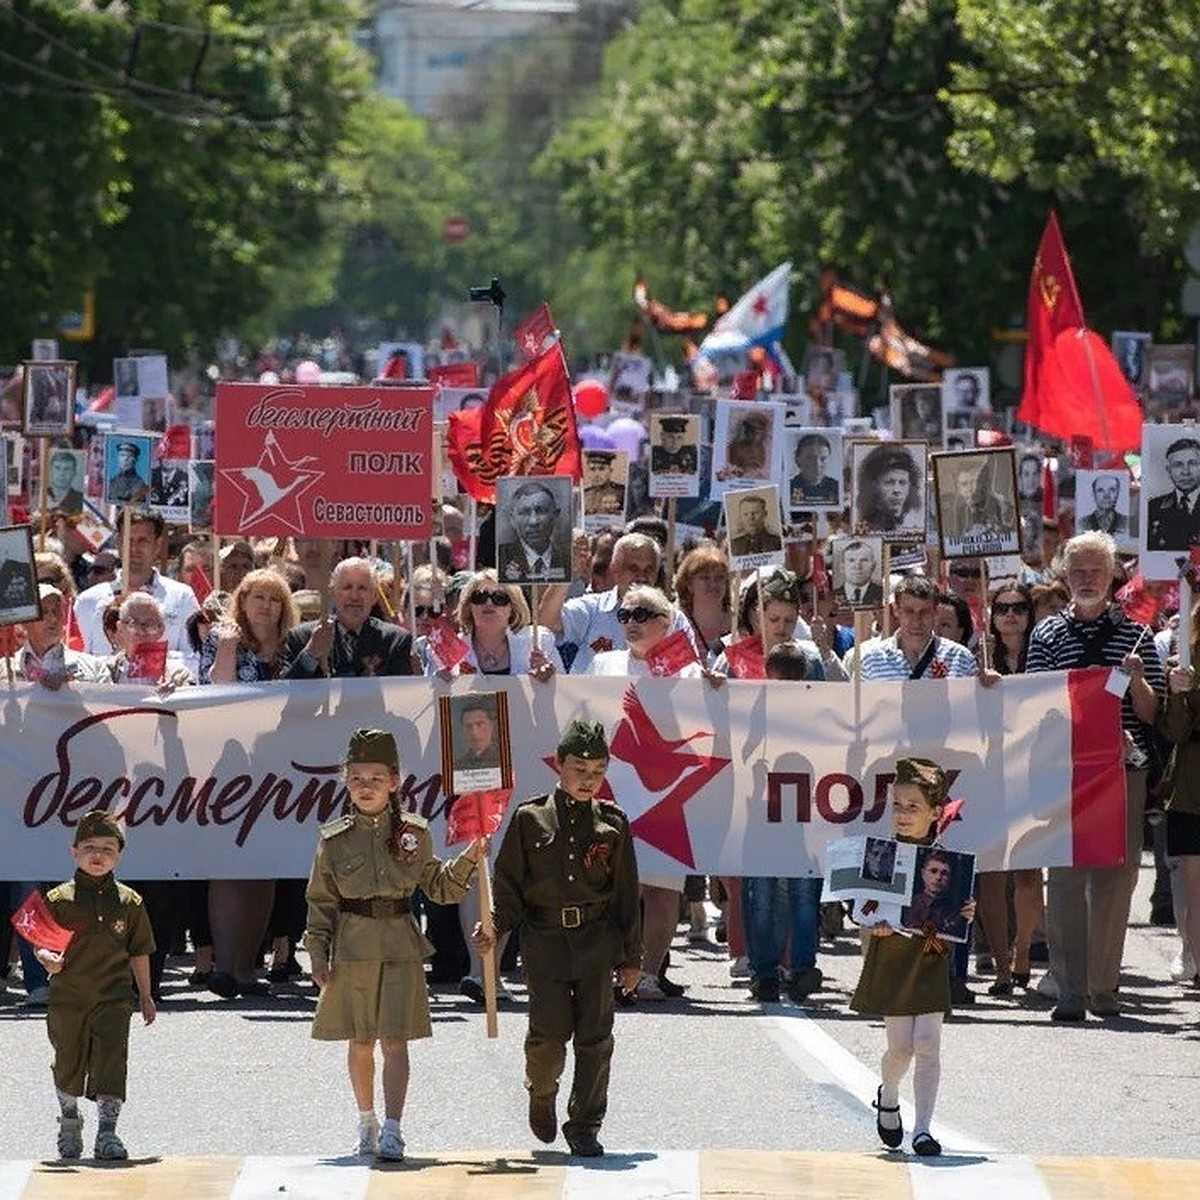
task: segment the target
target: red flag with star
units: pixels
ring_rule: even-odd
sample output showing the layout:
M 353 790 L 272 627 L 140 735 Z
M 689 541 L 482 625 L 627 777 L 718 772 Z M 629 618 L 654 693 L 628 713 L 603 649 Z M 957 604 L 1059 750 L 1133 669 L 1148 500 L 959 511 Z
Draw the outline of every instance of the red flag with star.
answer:
M 61 956 L 66 950 L 73 936 L 73 932 L 57 923 L 51 913 L 41 892 L 35 889 L 12 915 L 11 923 L 15 931 L 33 946 L 50 951 Z
M 506 808 L 513 789 L 494 789 L 467 793 L 453 798 L 447 813 L 446 845 L 450 846 L 494 835 L 502 824 Z
M 527 359 L 535 358 L 551 345 L 557 337 L 557 331 L 551 311 L 547 303 L 543 302 L 530 314 L 519 323 L 513 333 L 513 338 L 519 351 Z

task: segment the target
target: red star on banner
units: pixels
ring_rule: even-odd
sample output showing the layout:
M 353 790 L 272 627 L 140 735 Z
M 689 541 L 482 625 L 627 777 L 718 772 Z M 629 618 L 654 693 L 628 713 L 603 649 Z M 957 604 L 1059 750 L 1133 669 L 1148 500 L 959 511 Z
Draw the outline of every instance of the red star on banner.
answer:
M 286 458 L 273 432 L 268 432 L 258 463 L 254 467 L 222 468 L 220 473 L 243 495 L 243 506 L 238 525 L 240 531 L 248 530 L 261 521 L 268 518 L 297 534 L 304 535 L 306 527 L 299 505 L 300 496 L 325 475 L 324 471 L 305 468 L 303 464 L 318 461 L 311 455 L 293 461 Z
M 696 753 L 685 747 L 698 738 L 711 737 L 711 732 L 699 731 L 683 738 L 665 738 L 646 710 L 634 687 L 630 686 L 623 700 L 624 715 L 610 739 L 613 759 L 630 765 L 648 796 L 659 795 L 652 804 L 629 823 L 634 835 L 690 869 L 695 868 L 695 859 L 684 811 L 685 804 L 729 764 L 730 759 Z M 599 798 L 619 803 L 606 779 L 598 794 Z M 546 763 L 557 770 L 554 758 L 545 758 Z
M 760 293 L 754 300 L 751 307 L 755 315 L 761 318 L 766 316 L 769 310 L 769 304 L 764 294 Z

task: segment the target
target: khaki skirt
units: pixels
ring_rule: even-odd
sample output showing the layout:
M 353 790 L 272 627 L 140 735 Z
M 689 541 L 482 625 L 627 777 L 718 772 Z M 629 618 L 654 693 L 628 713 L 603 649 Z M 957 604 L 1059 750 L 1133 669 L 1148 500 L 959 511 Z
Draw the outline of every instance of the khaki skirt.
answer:
M 334 969 L 329 982 L 320 995 L 312 1028 L 312 1038 L 320 1040 L 352 1040 L 366 1042 L 388 1037 L 409 1040 L 431 1037 L 432 1033 L 424 968 L 422 962 L 341 961 Z

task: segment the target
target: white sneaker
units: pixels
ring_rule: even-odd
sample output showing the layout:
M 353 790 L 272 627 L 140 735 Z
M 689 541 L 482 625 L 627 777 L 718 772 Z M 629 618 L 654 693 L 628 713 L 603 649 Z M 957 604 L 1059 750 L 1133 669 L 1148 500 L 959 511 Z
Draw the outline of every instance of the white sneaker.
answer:
M 379 1137 L 377 1152 L 376 1156 L 381 1160 L 394 1161 L 404 1161 L 405 1143 L 398 1127 L 390 1124 L 385 1124 Z
M 750 971 L 747 956 L 741 956 L 732 961 L 729 967 L 729 972 L 732 979 L 737 980 L 750 978 Z
M 1182 948 L 1172 961 L 1170 967 L 1170 975 L 1172 980 L 1178 982 L 1189 982 L 1197 975 L 1196 963 L 1190 951 L 1186 948 Z
M 360 1120 L 358 1134 L 357 1155 L 364 1157 L 374 1157 L 378 1149 L 380 1128 L 377 1118 L 373 1115 L 367 1120 Z
M 1060 988 L 1056 980 L 1051 972 L 1047 971 L 1040 979 L 1035 989 L 1038 994 L 1048 998 L 1056 1000 L 1060 999 Z
M 638 1000 L 652 1002 L 666 1001 L 667 997 L 654 976 L 647 974 L 643 974 L 635 990 L 635 995 Z

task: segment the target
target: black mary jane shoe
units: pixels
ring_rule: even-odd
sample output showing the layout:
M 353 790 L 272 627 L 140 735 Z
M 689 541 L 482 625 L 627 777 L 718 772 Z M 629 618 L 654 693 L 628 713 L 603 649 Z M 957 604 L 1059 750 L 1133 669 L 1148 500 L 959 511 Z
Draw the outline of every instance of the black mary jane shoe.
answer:
M 1014 985 L 1023 989 L 1028 989 L 1030 982 L 1031 976 L 1030 972 L 1019 972 L 1013 971 L 1011 977 Z
M 904 1133 L 902 1121 L 898 1123 L 896 1127 L 890 1129 L 883 1126 L 881 1119 L 882 1113 L 892 1113 L 899 1114 L 900 1110 L 899 1106 L 890 1107 L 882 1105 L 881 1094 L 882 1090 L 881 1085 L 878 1090 L 876 1099 L 872 1106 L 877 1110 L 876 1128 L 878 1137 L 888 1149 L 897 1149 L 903 1141 Z
M 933 1157 L 940 1156 L 942 1149 L 941 1144 L 927 1132 L 923 1131 L 914 1134 L 912 1141 L 912 1149 L 914 1154 L 923 1157 Z

